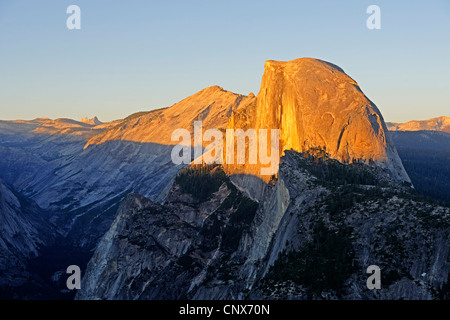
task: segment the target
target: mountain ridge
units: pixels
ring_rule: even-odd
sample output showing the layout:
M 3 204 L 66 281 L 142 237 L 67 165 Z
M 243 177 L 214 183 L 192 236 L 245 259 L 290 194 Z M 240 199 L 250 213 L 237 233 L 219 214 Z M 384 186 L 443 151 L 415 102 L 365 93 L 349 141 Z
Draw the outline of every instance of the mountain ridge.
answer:
M 85 149 L 94 144 L 99 144 L 109 141 L 123 140 L 144 143 L 156 143 L 168 145 L 172 145 L 178 143 L 171 140 L 171 135 L 173 131 L 179 128 L 187 129 L 193 135 L 193 121 L 202 121 L 204 129 L 212 128 L 221 129 L 225 128 L 229 116 L 234 109 L 239 108 L 253 100 L 252 97 L 247 96 L 230 92 L 217 85 L 214 85 L 203 89 L 196 93 L 180 101 L 169 107 L 149 111 L 136 114 L 136 116 L 126 118 L 117 125 L 91 138 L 85 145 Z
M 436 131 L 440 131 L 450 133 L 450 117 L 445 116 L 437 117 L 425 120 L 411 120 L 403 123 L 391 122 L 386 123 L 389 130 L 394 131 L 420 131 L 425 130 Z

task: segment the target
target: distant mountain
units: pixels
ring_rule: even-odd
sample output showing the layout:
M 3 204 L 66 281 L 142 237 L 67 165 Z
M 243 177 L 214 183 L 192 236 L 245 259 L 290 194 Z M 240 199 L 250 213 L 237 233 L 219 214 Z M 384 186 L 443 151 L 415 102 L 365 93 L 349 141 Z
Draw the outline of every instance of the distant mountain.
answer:
M 99 121 L 97 117 L 95 115 L 95 117 L 90 119 L 86 117 L 81 119 L 81 122 L 95 126 L 103 124 L 103 122 Z
M 403 123 L 388 122 L 386 123 L 388 130 L 393 131 L 424 131 L 422 130 L 440 131 L 450 133 L 450 118 L 445 116 L 434 118 L 427 120 L 414 120 Z

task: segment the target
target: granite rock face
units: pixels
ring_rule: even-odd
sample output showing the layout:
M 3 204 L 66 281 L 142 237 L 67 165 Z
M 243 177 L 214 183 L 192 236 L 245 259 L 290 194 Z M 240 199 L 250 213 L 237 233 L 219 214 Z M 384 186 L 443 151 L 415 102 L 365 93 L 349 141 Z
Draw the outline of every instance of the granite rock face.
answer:
M 286 149 L 300 152 L 315 148 L 323 148 L 334 158 L 347 163 L 354 160 L 373 161 L 388 171 L 391 176 L 397 180 L 410 182 L 392 142 L 380 111 L 363 93 L 356 82 L 337 66 L 327 62 L 310 58 L 303 58 L 285 62 L 267 60 L 260 90 L 254 102 L 249 107 L 233 112 L 227 128 L 240 129 L 279 129 L 280 141 L 280 156 Z M 239 173 L 258 174 L 258 166 L 252 167 L 235 165 L 228 166 L 231 173 Z

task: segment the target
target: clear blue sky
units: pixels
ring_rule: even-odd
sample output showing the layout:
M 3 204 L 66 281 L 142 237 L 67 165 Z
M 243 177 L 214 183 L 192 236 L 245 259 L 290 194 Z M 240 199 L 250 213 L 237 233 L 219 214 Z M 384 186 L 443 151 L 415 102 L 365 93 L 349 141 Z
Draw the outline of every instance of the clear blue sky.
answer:
M 442 115 L 450 116 L 450 0 L 422 1 L 252 1 L 247 0 L 235 1 L 185 1 L 39 0 L 0 0 L 0 119 L 32 119 L 38 117 L 66 117 L 75 119 L 97 116 L 104 121 L 122 118 L 134 112 L 168 106 L 210 85 L 221 85 L 224 89 L 239 93 L 258 93 L 265 60 L 290 60 L 301 57 L 319 58 L 337 64 L 359 83 L 365 94 L 379 107 L 386 121 L 402 122 L 413 119 L 425 119 Z M 66 29 L 67 7 L 76 3 L 81 9 L 81 30 Z M 366 29 L 367 7 L 376 3 L 381 9 L 381 30 Z

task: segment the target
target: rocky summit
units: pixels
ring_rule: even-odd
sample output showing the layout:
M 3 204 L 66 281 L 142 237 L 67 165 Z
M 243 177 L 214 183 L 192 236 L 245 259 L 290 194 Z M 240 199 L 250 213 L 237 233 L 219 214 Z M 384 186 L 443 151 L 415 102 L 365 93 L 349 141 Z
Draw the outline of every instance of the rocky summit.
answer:
M 254 102 L 247 108 L 234 111 L 230 119 L 228 128 L 280 129 L 280 156 L 284 150 L 306 151 L 313 148 L 323 148 L 334 158 L 347 163 L 355 160 L 369 162 L 373 161 L 387 170 L 391 176 L 400 181 L 410 181 L 406 173 L 388 132 L 380 111 L 363 93 L 357 83 L 336 65 L 316 59 L 302 58 L 287 62 L 266 61 L 260 90 Z M 239 167 L 233 166 L 230 172 L 251 173 L 256 175 L 256 170 L 243 166 Z

